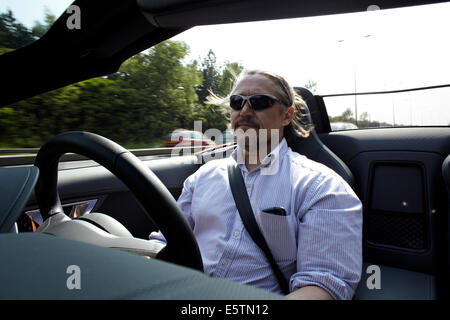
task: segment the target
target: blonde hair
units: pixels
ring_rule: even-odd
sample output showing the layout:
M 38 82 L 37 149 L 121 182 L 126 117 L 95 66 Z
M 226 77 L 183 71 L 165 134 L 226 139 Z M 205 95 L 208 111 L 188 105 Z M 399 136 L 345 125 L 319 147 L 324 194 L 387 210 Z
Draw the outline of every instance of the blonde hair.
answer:
M 287 108 L 294 107 L 294 117 L 290 124 L 284 128 L 284 137 L 288 140 L 294 136 L 304 138 L 308 137 L 313 125 L 310 120 L 309 112 L 306 103 L 303 99 L 288 83 L 284 78 L 276 74 L 270 72 L 259 70 L 245 70 L 238 76 L 232 73 L 234 80 L 233 88 L 227 96 L 223 97 L 218 96 L 211 91 L 205 102 L 216 106 L 220 107 L 224 114 L 228 114 L 230 110 L 229 99 L 239 83 L 247 76 L 257 75 L 261 75 L 273 81 L 275 85 L 275 89 L 278 94 L 277 98 L 279 98 L 283 105 Z M 286 109 L 282 109 L 283 112 Z

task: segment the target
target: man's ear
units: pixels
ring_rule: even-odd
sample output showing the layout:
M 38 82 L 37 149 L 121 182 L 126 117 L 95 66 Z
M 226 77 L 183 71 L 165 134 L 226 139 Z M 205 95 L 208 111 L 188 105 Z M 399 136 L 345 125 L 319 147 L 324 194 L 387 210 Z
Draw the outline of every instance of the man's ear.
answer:
M 283 126 L 285 126 L 289 125 L 292 120 L 294 116 L 295 111 L 294 107 L 289 107 L 283 112 L 283 116 L 282 121 Z

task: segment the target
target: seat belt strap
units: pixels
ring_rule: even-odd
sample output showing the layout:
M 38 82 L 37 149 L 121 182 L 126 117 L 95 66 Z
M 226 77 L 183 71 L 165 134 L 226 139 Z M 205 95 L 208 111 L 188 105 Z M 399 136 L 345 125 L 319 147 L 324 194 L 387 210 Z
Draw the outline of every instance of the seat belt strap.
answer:
M 289 286 L 287 280 L 280 270 L 278 265 L 273 257 L 269 247 L 257 224 L 250 202 L 243 177 L 240 169 L 235 162 L 230 161 L 228 165 L 228 176 L 231 189 L 237 208 L 247 232 L 248 232 L 253 240 L 264 253 L 273 271 L 284 294 L 289 294 Z

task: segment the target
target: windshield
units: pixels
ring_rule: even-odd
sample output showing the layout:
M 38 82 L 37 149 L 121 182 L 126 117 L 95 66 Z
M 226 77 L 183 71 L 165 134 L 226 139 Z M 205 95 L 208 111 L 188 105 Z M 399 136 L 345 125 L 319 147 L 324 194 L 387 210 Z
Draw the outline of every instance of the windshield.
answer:
M 23 47 L 37 40 L 42 37 L 56 20 L 70 5 L 74 1 L 62 0 L 0 0 L 0 54 Z
M 450 3 L 387 10 L 370 10 L 360 13 L 258 22 L 196 27 L 140 53 L 126 61 L 116 73 L 84 81 L 0 108 L 0 148 L 38 148 L 49 138 L 61 132 L 79 130 L 94 132 L 132 149 L 141 148 L 174 147 L 165 140 L 176 130 L 192 131 L 191 137 L 198 139 L 210 139 L 211 128 L 229 136 L 229 113 L 204 101 L 211 92 L 223 96 L 228 95 L 233 83 L 233 75 L 244 69 L 261 69 L 279 73 L 293 86 L 305 87 L 315 94 L 323 96 L 333 130 L 353 130 L 378 127 L 419 126 L 450 126 L 450 113 L 447 105 L 450 100 L 450 87 L 443 87 L 425 90 L 378 94 L 352 95 L 356 93 L 366 93 L 438 86 L 450 84 L 450 44 L 447 40 L 450 27 Z M 70 6 L 72 1 L 2 0 L 0 4 L 0 54 L 22 47 L 40 38 L 60 14 Z

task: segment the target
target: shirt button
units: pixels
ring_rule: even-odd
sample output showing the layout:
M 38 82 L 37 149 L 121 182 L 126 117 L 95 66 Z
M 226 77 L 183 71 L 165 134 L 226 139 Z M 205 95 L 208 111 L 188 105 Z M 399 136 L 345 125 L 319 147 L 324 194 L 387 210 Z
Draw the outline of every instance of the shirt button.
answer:
M 234 231 L 233 235 L 236 239 L 237 238 L 240 236 L 240 232 L 238 231 Z
M 227 260 L 226 259 L 222 259 L 221 262 L 221 263 L 224 267 L 227 263 Z

